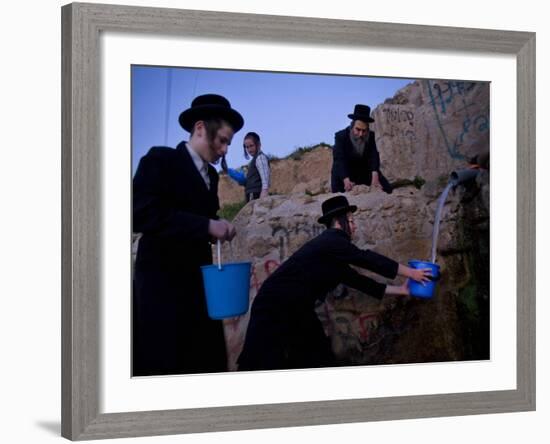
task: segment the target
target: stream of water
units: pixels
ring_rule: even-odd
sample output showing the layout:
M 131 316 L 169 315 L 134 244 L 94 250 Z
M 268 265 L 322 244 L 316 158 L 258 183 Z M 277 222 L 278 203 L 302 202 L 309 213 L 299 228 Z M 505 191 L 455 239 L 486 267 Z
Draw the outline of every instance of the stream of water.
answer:
M 437 247 L 439 232 L 439 228 L 441 220 L 442 211 L 449 192 L 452 187 L 456 185 L 456 181 L 451 180 L 443 191 L 439 198 L 435 216 L 434 223 L 432 238 L 431 263 L 435 263 L 436 259 Z

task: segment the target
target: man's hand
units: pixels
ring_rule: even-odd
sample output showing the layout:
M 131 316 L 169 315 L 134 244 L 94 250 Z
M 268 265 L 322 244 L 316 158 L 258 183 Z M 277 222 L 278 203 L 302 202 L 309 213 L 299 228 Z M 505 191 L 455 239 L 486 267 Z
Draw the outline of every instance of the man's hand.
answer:
M 411 279 L 424 285 L 431 280 L 432 276 L 432 270 L 429 268 L 416 269 L 400 264 L 399 263 L 398 270 L 398 274 L 406 277 Z
M 377 171 L 373 171 L 372 173 L 371 186 L 381 189 L 382 188 L 381 184 L 379 180 L 379 174 Z
M 263 189 L 260 194 L 260 198 L 264 198 L 269 196 L 268 190 L 267 189 Z
M 352 190 L 354 185 L 356 185 L 348 178 L 344 178 L 343 180 L 345 192 L 346 190 L 347 192 Z
M 410 275 L 409 277 L 414 280 L 423 284 L 424 285 L 431 280 L 432 274 L 432 272 L 430 268 L 424 268 L 422 269 L 411 269 Z
M 403 284 L 399 286 L 387 285 L 386 288 L 385 294 L 391 295 L 410 296 L 409 282 L 408 278 Z
M 410 290 L 409 285 L 410 281 L 409 279 L 405 279 L 407 280 L 399 287 L 400 289 L 400 294 L 406 296 L 410 296 Z
M 216 220 L 211 219 L 209 222 L 208 232 L 212 237 L 221 241 L 232 240 L 236 234 L 236 230 L 233 224 L 224 219 Z

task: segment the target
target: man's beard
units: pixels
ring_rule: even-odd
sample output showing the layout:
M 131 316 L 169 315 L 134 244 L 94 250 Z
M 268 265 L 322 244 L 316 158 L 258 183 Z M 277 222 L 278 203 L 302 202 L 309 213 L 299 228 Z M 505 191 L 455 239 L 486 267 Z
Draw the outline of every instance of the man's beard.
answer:
M 366 144 L 367 138 L 367 136 L 363 137 L 356 137 L 352 134 L 350 132 L 350 137 L 352 145 L 356 153 L 360 156 L 362 156 L 364 152 Z

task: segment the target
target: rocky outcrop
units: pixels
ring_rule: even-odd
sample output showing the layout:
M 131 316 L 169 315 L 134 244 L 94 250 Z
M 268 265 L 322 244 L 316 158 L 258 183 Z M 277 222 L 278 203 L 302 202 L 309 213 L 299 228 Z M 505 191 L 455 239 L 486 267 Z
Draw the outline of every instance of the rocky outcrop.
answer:
M 443 212 L 438 260 L 443 276 L 436 297 L 430 301 L 408 297 L 386 296 L 381 302 L 350 288 L 338 287 L 316 310 L 333 342 L 333 348 L 343 364 L 364 364 L 417 362 L 473 359 L 474 354 L 469 351 L 470 343 L 464 341 L 464 321 L 461 317 L 461 306 L 469 303 L 479 311 L 479 298 L 488 297 L 488 281 L 485 296 L 479 294 L 480 282 L 483 278 L 474 270 L 475 256 L 478 252 L 480 238 L 485 239 L 488 247 L 488 176 L 484 174 L 477 182 L 468 186 L 470 190 L 459 186 L 451 193 Z M 321 232 L 325 228 L 316 222 L 320 212 L 321 202 L 332 195 L 323 194 L 318 196 L 301 195 L 275 196 L 251 202 L 244 207 L 235 219 L 238 234 L 230 247 L 225 245 L 224 256 L 234 261 L 249 260 L 253 262 L 250 296 L 251 303 L 263 281 L 286 259 L 303 244 Z M 438 197 L 445 184 L 437 188 L 429 186 L 419 190 L 411 186 L 398 189 L 391 195 L 359 186 L 347 195 L 350 202 L 359 207 L 355 217 L 358 227 L 355 242 L 358 247 L 372 249 L 405 264 L 410 260 L 429 258 L 434 217 Z M 248 315 L 226 321 L 226 335 L 232 368 L 241 349 L 248 320 Z M 469 212 L 474 212 L 478 229 L 477 244 L 473 243 L 468 233 L 474 226 L 465 217 L 473 217 Z M 475 286 L 476 292 L 471 301 L 461 302 L 463 291 L 471 291 Z M 380 281 L 385 279 L 366 272 Z
M 285 159 L 270 160 L 271 178 L 270 194 L 285 195 L 296 193 L 303 194 L 318 194 L 330 192 L 330 171 L 332 163 L 332 152 L 330 147 L 323 145 L 306 152 L 301 155 Z M 244 201 L 244 188 L 238 185 L 225 174 L 220 174 L 219 195 L 221 206 Z
M 374 124 L 383 171 L 390 181 L 409 179 L 420 176 L 429 182 L 455 169 L 463 167 L 467 160 L 480 153 L 489 151 L 489 83 L 423 80 L 415 82 L 398 91 L 393 98 L 376 107 L 373 112 Z

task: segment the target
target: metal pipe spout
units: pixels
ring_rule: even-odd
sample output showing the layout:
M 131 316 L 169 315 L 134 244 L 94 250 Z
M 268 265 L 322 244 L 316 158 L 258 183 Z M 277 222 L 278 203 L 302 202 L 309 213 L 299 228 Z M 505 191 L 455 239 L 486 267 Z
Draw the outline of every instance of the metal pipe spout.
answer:
M 453 171 L 450 176 L 450 180 L 453 184 L 453 187 L 463 183 L 467 182 L 476 178 L 480 171 L 476 169 L 464 169 L 462 170 Z

